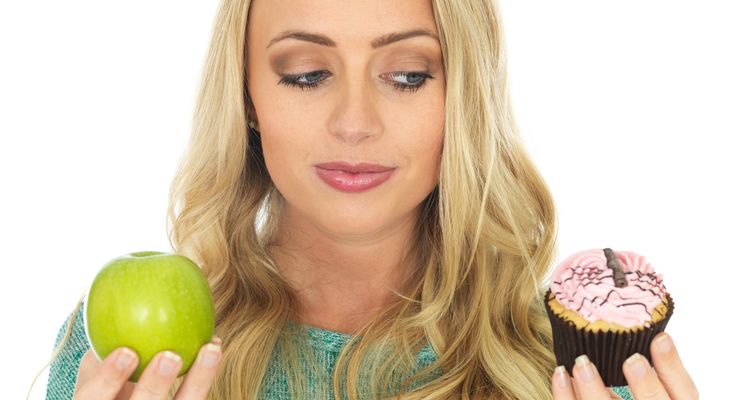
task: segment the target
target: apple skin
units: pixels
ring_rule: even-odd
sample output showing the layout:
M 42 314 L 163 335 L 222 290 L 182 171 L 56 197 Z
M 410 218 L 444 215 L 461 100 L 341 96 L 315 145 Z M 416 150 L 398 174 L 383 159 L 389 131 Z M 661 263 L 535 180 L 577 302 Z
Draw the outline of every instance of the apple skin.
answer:
M 215 311 L 208 282 L 199 267 L 187 257 L 172 253 L 148 251 L 131 253 L 115 258 L 102 267 L 90 287 L 85 304 L 84 323 L 86 334 L 97 358 L 102 361 L 112 351 L 123 346 L 129 347 L 139 355 L 139 365 L 128 380 L 136 382 L 152 358 L 161 351 L 170 350 L 178 354 L 184 363 L 178 375 L 185 374 L 196 358 L 201 346 L 211 341 L 215 326 Z

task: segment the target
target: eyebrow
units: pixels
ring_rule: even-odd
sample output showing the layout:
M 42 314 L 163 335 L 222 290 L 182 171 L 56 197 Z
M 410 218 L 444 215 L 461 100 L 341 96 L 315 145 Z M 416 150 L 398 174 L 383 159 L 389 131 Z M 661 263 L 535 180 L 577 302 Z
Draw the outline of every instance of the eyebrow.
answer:
M 424 36 L 430 37 L 439 42 L 438 36 L 430 31 L 423 29 L 416 29 L 412 30 L 399 32 L 394 32 L 383 35 L 372 40 L 370 44 L 373 49 L 379 48 L 395 42 L 415 37 Z M 331 39 L 325 35 L 302 31 L 294 30 L 296 31 L 285 31 L 272 39 L 266 47 L 267 48 L 275 43 L 285 39 L 295 39 L 310 42 L 329 47 L 336 47 L 336 43 Z

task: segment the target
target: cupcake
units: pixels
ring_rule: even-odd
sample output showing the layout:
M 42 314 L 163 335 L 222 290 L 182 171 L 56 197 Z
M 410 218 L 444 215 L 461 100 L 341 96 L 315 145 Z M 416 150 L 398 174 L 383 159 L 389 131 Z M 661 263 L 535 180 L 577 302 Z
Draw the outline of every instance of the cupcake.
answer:
M 663 283 L 663 275 L 657 274 L 643 256 L 629 251 L 613 251 L 608 248 L 582 251 L 572 255 L 559 264 L 553 273 L 550 287 L 546 294 L 545 303 L 553 331 L 554 351 L 559 365 L 564 365 L 571 374 L 576 357 L 586 354 L 595 365 L 606 386 L 623 386 L 628 385 L 622 370 L 623 362 L 634 353 L 640 353 L 651 362 L 650 344 L 655 335 L 664 330 L 674 308 L 674 304 Z

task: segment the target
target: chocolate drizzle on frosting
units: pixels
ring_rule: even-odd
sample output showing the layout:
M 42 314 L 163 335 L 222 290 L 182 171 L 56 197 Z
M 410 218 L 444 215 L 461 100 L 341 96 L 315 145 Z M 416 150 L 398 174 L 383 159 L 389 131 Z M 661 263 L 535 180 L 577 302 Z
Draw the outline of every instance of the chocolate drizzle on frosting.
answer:
M 591 249 L 571 255 L 555 269 L 550 289 L 552 293 L 565 308 L 577 312 L 591 323 L 600 320 L 617 323 L 627 327 L 648 323 L 653 309 L 662 302 L 666 292 L 661 275 L 656 273 L 644 257 L 632 252 L 624 251 L 612 252 L 609 248 L 604 251 L 600 249 Z M 618 285 L 618 274 L 627 283 Z M 616 265 L 611 260 L 617 260 Z
M 610 247 L 603 249 L 605 256 L 607 260 L 607 267 L 613 270 L 613 277 L 615 282 L 615 286 L 619 288 L 625 287 L 628 283 L 621 265 L 619 261 L 614 253 Z

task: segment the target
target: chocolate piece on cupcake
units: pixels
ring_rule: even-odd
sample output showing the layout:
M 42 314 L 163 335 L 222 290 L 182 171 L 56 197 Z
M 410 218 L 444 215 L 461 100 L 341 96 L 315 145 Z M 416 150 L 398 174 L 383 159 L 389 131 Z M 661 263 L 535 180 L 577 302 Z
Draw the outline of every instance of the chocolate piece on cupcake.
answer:
M 576 357 L 586 354 L 596 366 L 606 386 L 625 386 L 627 382 L 622 371 L 622 365 L 629 356 L 637 352 L 643 355 L 651 362 L 650 344 L 655 335 L 664 330 L 674 308 L 674 304 L 663 283 L 663 276 L 656 273 L 643 256 L 629 251 L 613 251 L 609 248 L 585 250 L 572 255 L 559 264 L 553 272 L 551 285 L 546 296 L 545 304 L 553 330 L 554 350 L 559 365 L 564 365 L 571 373 Z

